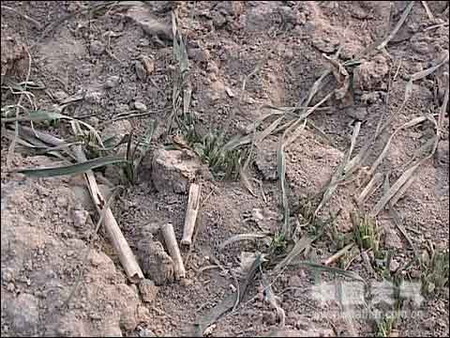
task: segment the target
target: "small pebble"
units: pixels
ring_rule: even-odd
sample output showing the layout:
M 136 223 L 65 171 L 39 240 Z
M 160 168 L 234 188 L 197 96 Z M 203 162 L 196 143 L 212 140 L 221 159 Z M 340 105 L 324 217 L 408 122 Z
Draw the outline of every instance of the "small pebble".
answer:
M 390 272 L 396 272 L 400 266 L 400 263 L 395 260 L 392 260 L 390 263 L 389 270 L 390 268 Z
M 235 95 L 229 87 L 225 87 L 225 90 L 228 96 L 232 98 L 232 97 L 236 96 Z
M 61 102 L 68 98 L 68 94 L 65 92 L 61 90 L 59 90 L 55 92 L 54 91 L 53 96 L 56 100 L 56 101 Z
M 113 75 L 115 76 L 111 76 L 106 80 L 105 84 L 105 88 L 110 89 L 116 87 L 119 83 L 120 79 L 119 76 L 117 76 Z
M 90 46 L 90 52 L 94 55 L 100 55 L 105 51 L 105 47 L 104 44 L 99 41 L 93 41 Z
M 145 55 L 140 56 L 141 62 L 148 76 L 154 72 L 155 68 L 154 61 L 149 57 Z
M 6 283 L 12 282 L 14 278 L 13 275 L 13 270 L 10 268 L 4 268 L 6 269 L 2 269 L 2 280 Z
M 213 15 L 213 23 L 216 28 L 220 28 L 226 24 L 227 20 L 223 15 L 217 12 L 214 12 Z
M 74 210 L 73 213 L 74 226 L 77 227 L 82 227 L 86 224 L 89 214 L 89 212 L 83 209 L 81 210 Z
M 156 337 L 156 335 L 152 332 L 153 331 L 147 328 L 144 328 L 138 327 L 138 336 L 141 337 Z
M 185 287 L 188 287 L 192 285 L 193 283 L 193 281 L 191 279 L 187 278 L 183 278 L 180 280 L 180 284 Z
M 147 72 L 144 66 L 140 61 L 136 61 L 134 64 L 136 74 L 139 80 L 141 80 L 141 81 L 145 80 L 147 76 Z
M 147 110 L 147 106 L 144 103 L 137 101 L 134 104 L 134 108 L 139 111 L 144 112 Z

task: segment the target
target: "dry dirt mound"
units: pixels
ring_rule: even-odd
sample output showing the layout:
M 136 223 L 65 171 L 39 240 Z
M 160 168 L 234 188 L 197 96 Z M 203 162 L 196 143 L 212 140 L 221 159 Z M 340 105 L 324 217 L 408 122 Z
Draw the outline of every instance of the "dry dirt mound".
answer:
M 142 307 L 136 287 L 128 286 L 122 272 L 118 271 L 112 259 L 104 253 L 97 242 L 93 248 L 88 240 L 92 235 L 93 224 L 88 212 L 77 201 L 77 197 L 66 179 L 43 179 L 38 181 L 20 176 L 14 176 L 10 183 L 2 184 L 2 210 L 1 214 L 2 234 L 1 239 L 2 299 L 2 333 L 9 335 L 68 336 L 121 336 L 122 332 L 132 332 L 140 322 L 148 321 L 148 310 Z M 47 157 L 34 157 L 27 159 L 16 157 L 15 162 L 25 166 L 48 165 L 52 163 Z
M 183 335 L 236 336 L 448 335 L 448 257 L 449 215 L 448 80 L 449 7 L 446 1 L 411 2 L 349 1 L 102 1 L 3 1 L 1 7 L 2 142 L 1 245 L 1 336 L 158 336 Z M 87 123 L 99 132 L 111 154 L 126 157 L 128 139 L 137 140 L 156 125 L 135 177 L 128 181 L 118 165 L 94 171 L 105 196 L 115 187 L 122 186 L 110 208 L 147 278 L 141 285 L 130 283 L 104 230 L 95 231 L 98 216 L 81 175 L 46 178 L 26 177 L 10 169 L 60 165 L 38 147 L 32 150 L 42 156 L 31 156 L 27 144 L 19 141 L 11 152 L 15 115 L 26 118 L 32 110 L 58 111 Z M 193 181 L 201 185 L 201 204 L 192 248 L 181 247 L 187 277 L 174 279 L 174 264 L 159 230 L 162 224 L 172 223 L 178 243 L 183 234 L 189 187 Z M 98 155 L 91 133 L 75 139 L 68 121 L 21 123 L 83 145 Z M 381 199 L 419 158 L 423 158 L 394 204 L 378 207 Z M 357 240 L 366 221 L 354 225 L 356 212 L 375 222 L 377 231 Z M 299 251 L 295 261 L 306 265 L 273 270 L 294 247 Z M 246 260 L 256 257 L 263 252 L 262 260 L 252 275 L 244 268 Z M 286 226 L 295 229 L 292 239 L 280 231 Z M 356 272 L 364 281 L 365 290 L 354 280 Z M 353 168 L 347 165 L 360 155 L 362 160 Z M 429 293 L 414 288 L 423 281 Z M 386 290 L 396 292 L 395 306 Z M 113 148 L 112 136 L 122 143 Z

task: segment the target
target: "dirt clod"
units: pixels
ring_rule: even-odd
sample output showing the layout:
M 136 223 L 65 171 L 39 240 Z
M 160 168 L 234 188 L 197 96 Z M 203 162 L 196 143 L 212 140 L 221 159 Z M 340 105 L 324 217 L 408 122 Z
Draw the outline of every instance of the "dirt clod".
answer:
M 153 281 L 146 279 L 145 279 L 140 282 L 139 287 L 139 288 L 143 301 L 148 303 L 152 303 L 155 299 L 157 295 L 158 291 L 158 287 L 156 286 L 155 285 Z
M 142 269 L 145 275 L 157 285 L 163 285 L 167 283 L 171 283 L 173 280 L 173 262 L 171 257 L 166 252 L 162 244 L 158 241 L 154 241 L 149 238 L 143 238 L 139 243 L 137 253 Z
M 197 174 L 203 166 L 196 155 L 193 152 L 186 149 L 180 150 L 166 150 L 161 148 L 155 151 L 152 167 L 152 180 L 157 190 L 161 192 L 166 191 L 164 192 L 186 193 L 190 182 L 194 180 Z
M 73 213 L 74 226 L 77 227 L 83 227 L 86 223 L 88 219 L 89 215 L 89 212 L 86 210 L 82 209 L 80 210 L 74 210 Z
M 394 225 L 389 222 L 384 221 L 379 223 L 383 228 L 384 233 L 385 231 L 385 244 L 386 248 L 395 249 L 399 250 L 403 248 L 404 247 L 401 239 L 396 229 L 393 229 Z
M 11 319 L 12 329 L 18 332 L 22 332 L 24 334 L 34 335 L 36 332 L 39 320 L 39 306 L 38 299 L 32 295 L 27 293 L 21 293 L 17 298 L 13 300 L 11 306 L 6 308 L 6 315 Z
M 378 54 L 370 60 L 365 60 L 357 69 L 355 75 L 355 87 L 365 90 L 375 90 L 380 88 L 380 85 L 388 73 L 389 71 L 389 67 L 388 60 L 382 55 Z
M 142 27 L 145 33 L 151 36 L 156 37 L 161 40 L 172 41 L 172 32 L 170 26 L 169 26 L 158 21 L 147 9 L 142 6 L 133 6 L 127 11 L 127 16 L 129 17 Z
M 90 52 L 94 55 L 98 56 L 102 54 L 105 51 L 105 47 L 103 43 L 99 41 L 93 41 L 90 46 Z
M 1 336 L 188 336 L 194 324 L 205 324 L 205 336 L 329 336 L 334 335 L 375 336 L 380 331 L 363 307 L 349 305 L 350 322 L 344 319 L 347 308 L 339 305 L 337 289 L 326 289 L 335 284 L 353 293 L 360 283 L 339 274 L 335 268 L 358 274 L 365 282 L 364 299 L 371 308 L 376 299 L 373 289 L 387 272 L 419 285 L 426 271 L 414 255 L 449 247 L 448 113 L 440 114 L 447 86 L 448 62 L 413 83 L 408 100 L 403 102 L 412 75 L 437 65 L 449 51 L 448 4 L 444 1 L 419 2 L 347 1 L 74 1 L 3 1 L 1 13 L 2 136 L 1 149 Z M 13 148 L 16 112 L 19 125 L 54 135 L 71 144 L 80 142 L 89 160 L 107 156 L 125 157 L 128 143 L 132 152 L 152 125 L 157 127 L 145 153 L 132 182 L 127 181 L 125 165 L 115 164 L 92 169 L 106 201 L 114 190 L 111 210 L 147 279 L 139 285 L 131 284 L 104 226 L 96 227 L 100 213 L 93 204 L 83 174 L 39 178 L 15 173 L 16 169 L 62 165 L 55 152 L 74 162 L 63 148 L 48 152 L 40 145 L 32 149 L 19 138 Z M 315 240 L 293 260 L 322 263 L 355 239 L 352 213 L 368 216 L 384 195 L 388 178 L 391 189 L 416 160 L 420 164 L 403 192 L 394 196 L 396 215 L 386 207 L 373 217 L 380 230 L 379 249 L 367 250 L 371 243 L 358 243 L 326 269 L 294 264 L 276 273 L 272 268 L 292 251 L 298 238 Z M 427 295 L 412 317 L 407 300 L 401 302 L 400 315 L 385 336 L 448 336 L 448 285 Z M 182 239 L 190 183 L 201 183 L 202 191 L 192 247 L 180 247 L 187 277 L 173 283 L 173 263 L 161 237 L 160 224 L 173 223 L 177 243 Z M 283 329 L 261 280 L 263 272 L 287 318 Z M 61 113 L 76 120 L 28 121 L 33 110 Z M 245 168 L 236 180 L 215 169 L 224 163 Z M 262 262 L 244 291 L 241 287 L 258 253 Z M 364 201 L 357 200 L 374 174 L 380 180 Z M 95 128 L 108 150 L 97 147 L 83 121 Z M 294 133 L 286 128 L 297 120 L 298 135 L 280 151 L 280 144 Z M 377 48 L 404 16 L 405 21 L 384 48 Z M 236 294 L 243 297 L 235 310 L 217 317 L 223 306 L 233 306 Z M 395 309 L 384 301 L 377 316 L 393 315 Z M 371 171 L 388 141 L 390 146 L 375 171 Z M 428 117 L 419 124 L 397 129 L 415 118 Z M 426 158 L 438 135 L 440 139 L 435 155 Z M 86 133 L 75 136 L 72 127 L 78 123 Z M 285 184 L 281 185 L 281 159 L 284 154 Z M 292 226 L 292 237 L 285 237 L 286 224 Z M 223 152 L 222 141 L 216 135 L 233 151 Z M 352 142 L 352 135 L 359 124 L 359 133 Z M 323 77 L 332 63 L 334 71 Z
M 368 113 L 366 108 L 364 107 L 352 107 L 346 109 L 346 112 L 348 115 L 356 120 L 362 121 L 366 118 L 367 114 Z
M 105 88 L 110 89 L 117 87 L 120 81 L 120 77 L 118 76 L 113 75 L 108 78 L 105 83 Z

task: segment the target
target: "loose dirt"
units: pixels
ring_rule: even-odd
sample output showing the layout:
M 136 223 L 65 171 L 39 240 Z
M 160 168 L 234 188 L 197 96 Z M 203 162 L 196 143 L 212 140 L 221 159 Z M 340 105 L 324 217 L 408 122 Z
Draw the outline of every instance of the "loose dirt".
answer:
M 167 136 L 177 64 L 173 54 L 172 12 L 177 14 L 178 28 L 185 40 L 189 67 L 190 108 L 199 134 L 221 131 L 226 139 L 253 134 L 254 123 L 279 107 L 313 106 L 342 83 L 330 74 L 311 102 L 306 101 L 314 83 L 332 65 L 323 55 L 334 57 L 342 64 L 356 58 L 358 63 L 346 67 L 350 88 L 341 101 L 334 95 L 310 115 L 304 128 L 285 150 L 286 178 L 291 224 L 298 226 L 299 238 L 310 230 L 308 205 L 316 205 L 347 155 L 355 125 L 361 125 L 352 156 L 360 152 L 378 130 L 380 120 L 390 122 L 368 149 L 363 163 L 347 182 L 340 184 L 317 214 L 326 230 L 297 260 L 321 263 L 342 248 L 343 235 L 351 236 L 354 226 L 350 217 L 354 211 L 369 213 L 383 196 L 383 184 L 362 204 L 355 200 L 367 183 L 371 167 L 394 131 L 414 118 L 428 115 L 438 119 L 448 85 L 449 7 L 446 1 L 415 2 L 403 25 L 382 51 L 374 49 L 395 27 L 410 3 L 402 1 L 194 1 L 93 2 L 85 1 L 1 1 L 2 117 L 13 117 L 20 94 L 10 88 L 11 82 L 33 81 L 32 96 L 23 96 L 20 103 L 25 109 L 54 111 L 65 105 L 64 114 L 89 123 L 105 137 L 144 134 L 150 120 L 158 122 L 151 145 L 140 166 L 134 184 L 125 181 L 117 165 L 95 171 L 103 193 L 109 194 L 120 186 L 111 208 L 147 279 L 141 286 L 130 283 L 102 227 L 95 233 L 98 215 L 92 204 L 82 175 L 41 178 L 27 177 L 10 169 L 54 166 L 62 163 L 48 155 L 31 156 L 19 143 L 12 154 L 6 126 L 2 121 L 1 164 L 1 336 L 190 336 L 198 332 L 198 323 L 231 294 L 238 294 L 237 281 L 245 277 L 242 268 L 245 254 L 268 252 L 272 240 L 283 224 L 283 204 L 279 176 L 280 132 L 274 132 L 252 147 L 252 157 L 247 172 L 252 192 L 240 179 L 222 179 L 212 172 L 196 148 L 185 142 L 179 125 Z M 239 305 L 207 327 L 204 336 L 369 336 L 380 332 L 373 318 L 363 311 L 371 300 L 374 312 L 390 308 L 385 292 L 379 305 L 373 292 L 380 290 L 381 272 L 372 273 L 355 245 L 344 262 L 330 265 L 357 273 L 368 283 L 358 296 L 359 283 L 309 268 L 292 266 L 278 274 L 263 270 L 286 317 L 284 326 L 269 301 L 259 269 Z M 391 263 L 384 269 L 391 279 L 420 284 L 421 269 L 407 264 L 431 246 L 438 250 L 449 249 L 449 184 L 448 105 L 443 111 L 436 153 L 421 164 L 408 188 L 395 205 L 395 216 L 385 208 L 375 217 L 381 230 L 381 247 L 392 253 Z M 390 335 L 449 336 L 448 256 L 445 288 L 424 296 L 416 288 L 408 294 Z M 431 119 L 396 133 L 382 163 L 375 169 L 393 185 L 436 132 Z M 182 236 L 190 181 L 201 183 L 201 205 L 192 249 L 181 248 L 187 276 L 179 281 L 173 278 L 173 263 L 166 251 L 159 229 L 162 224 L 172 223 L 179 242 Z M 36 123 L 34 127 L 62 138 L 71 136 L 67 123 Z M 447 56 L 446 62 L 428 76 L 414 81 L 407 103 L 404 96 L 411 75 L 439 64 Z M 271 238 L 244 240 L 221 246 L 231 236 L 250 233 L 267 234 Z M 333 280 L 345 294 L 327 288 Z M 264 128 L 281 115 L 264 120 Z M 126 145 L 117 149 L 119 156 L 126 154 Z M 363 51 L 372 48 L 370 54 L 360 57 Z

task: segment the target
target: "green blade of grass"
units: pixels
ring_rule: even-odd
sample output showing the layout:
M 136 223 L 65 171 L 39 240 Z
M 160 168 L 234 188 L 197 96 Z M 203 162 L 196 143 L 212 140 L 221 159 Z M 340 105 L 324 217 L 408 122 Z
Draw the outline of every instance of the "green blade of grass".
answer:
M 69 116 L 55 112 L 48 111 L 42 110 L 29 111 L 28 116 L 23 116 L 11 118 L 1 118 L 1 123 L 13 122 L 26 121 L 38 122 L 39 121 L 49 121 L 54 120 L 65 119 L 71 121 L 76 121 L 80 124 L 87 128 L 96 138 L 102 148 L 104 148 L 104 146 L 101 138 L 97 131 L 92 126 L 87 123 L 80 120 L 75 119 Z
M 21 173 L 22 173 L 28 176 L 33 177 L 49 177 L 67 175 L 84 173 L 86 171 L 101 167 L 112 164 L 123 163 L 128 162 L 127 160 L 121 157 L 104 157 L 94 159 L 81 163 L 58 167 L 43 168 L 39 168 L 21 169 L 15 171 Z
M 38 111 L 31 111 L 29 112 L 29 116 L 25 116 L 6 118 L 1 118 L 1 122 L 3 123 L 19 121 L 31 121 L 35 122 L 42 121 L 46 121 L 66 118 L 71 119 L 73 119 L 65 115 L 56 112 L 52 112 L 40 110 L 36 110 Z
M 223 146 L 223 150 L 226 151 L 231 151 L 240 147 L 247 144 L 250 144 L 252 140 L 252 135 L 249 135 L 243 136 L 238 135 L 232 138 L 232 139 Z

